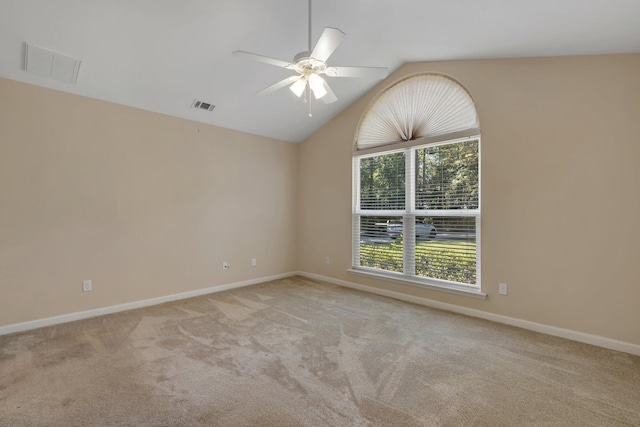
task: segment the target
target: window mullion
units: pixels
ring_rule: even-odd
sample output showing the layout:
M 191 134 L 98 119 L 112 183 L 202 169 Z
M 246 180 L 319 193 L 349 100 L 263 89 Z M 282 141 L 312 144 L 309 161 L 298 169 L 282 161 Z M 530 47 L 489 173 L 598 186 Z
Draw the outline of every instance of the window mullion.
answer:
M 415 148 L 408 148 L 405 152 L 405 203 L 406 211 L 403 217 L 403 273 L 407 275 L 415 275 L 415 204 L 414 198 L 415 190 Z
M 415 148 L 410 148 L 406 150 L 405 159 L 405 179 L 406 185 L 405 192 L 405 196 L 407 213 L 414 213 L 415 211 Z

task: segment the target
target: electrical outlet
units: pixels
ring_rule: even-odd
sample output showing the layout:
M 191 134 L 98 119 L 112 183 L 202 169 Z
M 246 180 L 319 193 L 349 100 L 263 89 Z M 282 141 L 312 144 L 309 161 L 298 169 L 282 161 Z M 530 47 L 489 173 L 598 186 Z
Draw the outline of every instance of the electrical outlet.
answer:
M 503 295 L 507 295 L 508 291 L 508 287 L 506 283 L 499 283 L 499 294 Z
M 83 283 L 83 291 L 86 292 L 91 291 L 92 289 L 92 281 L 90 280 L 84 280 Z
M 257 265 L 257 261 L 256 258 L 252 258 L 251 263 L 251 265 L 255 267 Z
M 223 264 L 223 270 L 227 270 L 230 269 L 229 265 L 227 261 L 224 261 Z
M 325 262 L 326 264 L 330 264 L 330 257 L 326 256 L 325 258 Z

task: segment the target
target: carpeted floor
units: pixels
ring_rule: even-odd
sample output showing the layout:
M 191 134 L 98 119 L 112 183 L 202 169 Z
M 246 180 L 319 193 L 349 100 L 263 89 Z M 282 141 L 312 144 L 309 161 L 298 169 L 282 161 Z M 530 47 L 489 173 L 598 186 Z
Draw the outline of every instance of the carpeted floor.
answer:
M 301 278 L 295 277 L 216 294 L 0 337 L 0 426 L 478 426 L 640 426 L 640 357 L 625 354 Z

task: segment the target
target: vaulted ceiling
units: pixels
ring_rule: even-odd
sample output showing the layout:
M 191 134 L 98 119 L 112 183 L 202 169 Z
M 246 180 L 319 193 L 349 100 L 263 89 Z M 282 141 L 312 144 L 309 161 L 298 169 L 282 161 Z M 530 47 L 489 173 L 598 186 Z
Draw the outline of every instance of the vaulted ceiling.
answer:
M 285 89 L 266 96 L 256 96 L 256 92 L 290 75 L 291 71 L 262 63 L 244 60 L 231 55 L 236 50 L 250 51 L 290 62 L 295 54 L 307 50 L 308 0 L 0 0 L 0 77 L 6 78 L 169 115 L 292 142 L 302 141 L 379 82 L 371 79 L 326 78 L 339 100 L 331 105 L 313 100 L 310 105 L 313 117 L 309 117 L 309 105 Z M 314 0 L 312 11 L 312 45 L 327 26 L 341 29 L 347 36 L 328 61 L 330 65 L 388 67 L 391 72 L 407 62 L 471 59 L 640 52 L 640 1 L 636 0 L 446 0 Z M 24 68 L 25 42 L 81 60 L 76 84 L 66 83 L 27 72 Z M 195 99 L 216 105 L 212 112 L 190 108 Z

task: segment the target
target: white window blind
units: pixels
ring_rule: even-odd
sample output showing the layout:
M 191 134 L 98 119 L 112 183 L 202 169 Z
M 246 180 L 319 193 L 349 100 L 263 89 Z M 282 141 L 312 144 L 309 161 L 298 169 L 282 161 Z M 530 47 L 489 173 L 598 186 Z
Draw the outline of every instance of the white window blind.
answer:
M 477 132 L 479 124 L 475 107 L 472 99 L 465 89 L 451 78 L 442 75 L 426 74 L 407 78 L 390 87 L 380 94 L 362 117 L 356 136 L 356 151 L 429 137 L 448 135 L 469 130 Z
M 396 210 L 403 211 L 405 208 L 405 184 L 406 180 L 405 173 L 405 152 L 395 152 L 395 153 L 366 157 L 362 158 L 360 162 L 360 208 L 364 210 Z
M 415 150 L 416 159 L 416 209 L 477 209 L 479 205 L 478 152 L 478 140 L 471 140 L 453 144 L 439 145 L 422 148 Z

